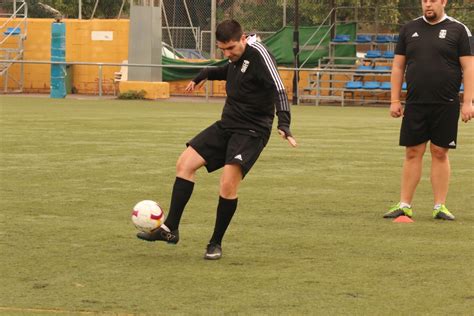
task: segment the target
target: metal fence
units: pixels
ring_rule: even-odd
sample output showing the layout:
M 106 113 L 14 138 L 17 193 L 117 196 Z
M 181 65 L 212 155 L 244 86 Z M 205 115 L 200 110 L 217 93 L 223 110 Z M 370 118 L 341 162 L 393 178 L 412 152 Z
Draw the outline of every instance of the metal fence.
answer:
M 0 63 L 8 63 L 24 65 L 26 64 L 45 65 L 61 65 L 65 67 L 77 65 L 78 66 L 88 66 L 97 69 L 97 95 L 100 97 L 104 96 L 104 88 L 103 86 L 106 81 L 104 79 L 103 71 L 105 67 L 124 67 L 131 68 L 135 67 L 146 68 L 157 68 L 161 69 L 166 68 L 192 68 L 201 69 L 203 66 L 195 65 L 175 65 L 153 64 L 135 64 L 129 63 L 125 64 L 121 63 L 109 63 L 87 62 L 52 61 L 46 60 L 6 60 L 0 59 Z M 206 81 L 205 96 L 207 101 L 210 95 L 212 97 L 212 92 L 208 81 Z M 279 70 L 296 71 L 296 68 L 279 67 Z M 298 69 L 302 72 L 313 71 L 312 69 Z M 213 69 L 214 66 L 207 66 Z M 291 89 L 287 86 L 287 90 Z
M 107 3 L 113 3 L 108 10 L 114 12 L 113 16 L 119 18 L 127 18 L 130 11 L 130 2 L 146 5 L 162 3 L 163 41 L 175 48 L 200 51 L 205 57 L 209 57 L 213 43 L 210 35 L 213 28 L 213 15 L 216 22 L 229 18 L 237 19 L 246 31 L 258 33 L 262 39 L 274 33 L 284 26 L 294 25 L 295 13 L 295 0 L 117 0 L 113 2 L 102 0 L 76 0 L 69 2 L 44 0 L 45 3 L 60 3 L 64 8 L 68 2 L 79 4 L 79 9 L 72 4 L 67 5 L 68 9 L 75 8 L 67 17 L 72 18 L 104 18 L 104 13 L 99 12 Z M 387 1 L 374 6 L 341 6 L 341 3 L 360 3 L 355 1 L 334 1 L 338 6 L 335 12 L 335 17 L 339 24 L 351 21 L 358 22 L 359 32 L 374 33 L 398 32 L 401 25 L 408 21 L 421 15 L 420 1 L 403 1 L 412 4 L 403 6 L 392 4 L 400 1 Z M 300 6 L 298 18 L 300 26 L 312 26 L 319 25 L 331 9 L 328 1 L 299 0 Z M 447 10 L 448 14 L 464 23 L 473 31 L 474 25 L 474 3 L 470 1 L 453 1 L 448 1 Z M 4 5 L 11 6 L 23 0 L 1 0 L 0 5 L 0 12 Z
M 343 6 L 336 8 L 336 20 L 338 24 L 343 23 L 356 22 L 358 26 L 358 32 L 367 34 L 390 33 L 398 33 L 400 27 L 409 21 L 421 16 L 422 11 L 420 6 L 405 6 L 401 7 L 397 6 L 378 5 L 373 7 Z M 456 5 L 448 6 L 446 12 L 448 15 L 457 19 L 467 26 L 472 31 L 474 27 L 474 3 L 465 5 Z
M 129 63 L 125 64 L 121 63 L 109 63 L 87 62 L 51 61 L 47 60 L 22 60 L 0 59 L 0 63 L 7 63 L 24 65 L 24 64 L 47 65 L 61 65 L 65 67 L 77 65 L 78 66 L 90 66 L 97 69 L 97 93 L 99 97 L 102 97 L 104 93 L 103 85 L 105 81 L 104 78 L 103 71 L 104 67 L 115 67 L 119 66 L 122 67 L 124 66 L 130 68 L 138 67 L 139 68 L 156 68 L 160 69 L 167 68 L 194 68 L 201 69 L 203 66 L 193 65 L 175 65 L 153 64 L 137 64 Z M 206 90 L 206 98 L 208 96 Z M 209 66 L 211 68 L 215 66 Z
M 211 28 L 213 10 L 212 5 L 214 1 L 204 0 L 163 0 L 163 40 L 175 48 L 193 49 L 201 51 L 207 56 L 211 53 Z M 295 0 L 215 0 L 215 14 L 217 23 L 222 20 L 231 18 L 238 20 L 246 32 L 256 32 L 262 39 L 274 33 L 283 27 L 294 25 L 295 11 Z M 372 7 L 354 6 L 338 6 L 335 12 L 336 23 L 358 22 L 358 33 L 364 32 L 370 34 L 387 33 L 397 33 L 403 24 L 421 15 L 421 8 L 419 4 L 412 6 L 377 5 Z M 300 5 L 299 16 L 299 25 L 304 26 L 316 26 L 321 24 L 331 9 L 326 1 L 300 1 L 304 6 Z M 447 13 L 465 24 L 472 30 L 474 26 L 474 4 L 453 4 L 447 6 Z
M 210 55 L 211 51 L 211 40 L 212 18 L 213 10 L 212 6 L 213 2 L 208 0 L 163 0 L 163 41 L 178 49 L 192 49 L 200 51 L 206 57 Z M 215 12 L 216 20 L 220 21 L 224 19 L 232 18 L 238 20 L 246 31 L 251 32 L 258 32 L 263 38 L 274 33 L 286 24 L 285 18 L 286 10 L 288 3 L 284 0 L 248 1 L 250 0 L 222 0 L 216 2 Z

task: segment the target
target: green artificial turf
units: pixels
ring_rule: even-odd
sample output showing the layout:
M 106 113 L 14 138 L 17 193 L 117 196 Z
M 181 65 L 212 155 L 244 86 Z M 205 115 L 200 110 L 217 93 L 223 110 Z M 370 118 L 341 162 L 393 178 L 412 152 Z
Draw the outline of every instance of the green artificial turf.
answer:
M 219 171 L 209 175 L 204 168 L 198 172 L 195 190 L 181 221 L 179 245 L 148 243 L 135 239 L 136 230 L 131 221 L 131 209 L 139 200 L 154 199 L 167 211 L 175 173 L 176 160 L 190 138 L 220 117 L 221 104 L 102 100 L 53 100 L 46 98 L 0 96 L 0 315 L 86 314 L 201 315 L 229 314 L 258 315 L 413 315 L 471 314 L 474 309 L 473 229 L 474 217 L 474 122 L 459 125 L 458 149 L 450 152 L 452 178 L 447 205 L 457 218 L 454 222 L 435 221 L 431 217 L 432 201 L 429 151 L 425 157 L 423 175 L 414 200 L 414 224 L 398 224 L 382 218 L 383 213 L 398 200 L 404 149 L 397 145 L 400 120 L 390 118 L 386 108 L 293 106 L 292 130 L 299 144 L 294 150 L 275 133 L 257 163 L 242 183 L 239 195 L 239 206 L 223 243 L 223 258 L 218 261 L 205 261 L 202 257 L 213 228 L 219 189 Z

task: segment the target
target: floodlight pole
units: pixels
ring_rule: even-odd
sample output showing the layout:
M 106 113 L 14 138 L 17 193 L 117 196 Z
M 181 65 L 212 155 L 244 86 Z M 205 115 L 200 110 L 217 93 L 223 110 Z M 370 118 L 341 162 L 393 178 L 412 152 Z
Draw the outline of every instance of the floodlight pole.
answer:
M 294 63 L 294 69 L 295 67 L 293 82 L 293 93 L 292 104 L 297 106 L 299 97 L 298 96 L 298 88 L 299 74 L 298 70 L 299 66 L 299 0 L 295 0 L 295 22 L 293 36 L 293 41 Z

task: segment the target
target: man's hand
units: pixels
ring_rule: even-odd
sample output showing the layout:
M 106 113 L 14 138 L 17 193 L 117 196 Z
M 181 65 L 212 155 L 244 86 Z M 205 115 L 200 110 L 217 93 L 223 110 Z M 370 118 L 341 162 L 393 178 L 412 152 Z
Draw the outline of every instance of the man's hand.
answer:
M 185 89 L 185 92 L 190 92 L 194 91 L 196 84 L 194 81 L 190 81 Z
M 283 128 L 287 131 L 286 132 L 283 130 L 279 128 L 278 131 L 282 138 L 287 140 L 290 145 L 290 146 L 295 147 L 297 146 L 297 143 L 294 137 L 292 136 L 291 135 L 288 128 Z
M 390 106 L 390 115 L 395 118 L 397 118 L 403 115 L 403 109 L 400 101 L 395 101 L 397 102 L 392 102 Z
M 198 83 L 197 85 L 194 81 L 190 81 L 185 89 L 185 92 L 191 92 L 195 90 L 196 89 L 200 89 L 204 83 L 206 81 L 204 80 Z
M 472 104 L 472 102 L 464 102 L 461 108 L 461 115 L 462 121 L 466 123 L 471 120 L 474 116 L 474 108 Z

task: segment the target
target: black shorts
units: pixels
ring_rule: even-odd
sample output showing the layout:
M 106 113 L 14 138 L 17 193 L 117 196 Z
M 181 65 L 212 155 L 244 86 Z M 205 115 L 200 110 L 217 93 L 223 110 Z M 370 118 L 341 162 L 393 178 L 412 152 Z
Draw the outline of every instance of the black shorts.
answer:
M 405 108 L 400 134 L 400 146 L 405 146 L 410 147 L 431 141 L 432 144 L 445 148 L 456 148 L 457 142 L 458 123 L 460 112 L 460 108 L 459 104 L 455 105 L 427 105 L 409 104 Z
M 212 172 L 222 167 L 227 164 L 237 164 L 241 166 L 243 177 L 248 173 L 257 160 L 264 148 L 266 143 L 260 135 L 254 135 L 242 133 L 232 130 L 227 130 L 221 127 L 218 121 L 197 135 L 186 144 L 194 149 L 203 157 L 206 162 L 206 168 L 208 172 Z

